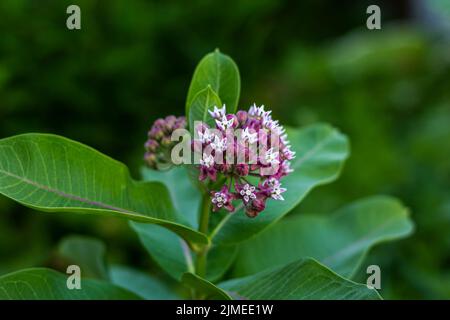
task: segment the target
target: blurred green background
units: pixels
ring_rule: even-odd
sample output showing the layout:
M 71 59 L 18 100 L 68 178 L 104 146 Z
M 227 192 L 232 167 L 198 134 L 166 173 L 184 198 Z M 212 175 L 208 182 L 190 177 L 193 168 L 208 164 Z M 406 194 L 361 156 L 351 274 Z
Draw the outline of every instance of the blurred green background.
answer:
M 388 1 L 328 1 L 320 0 L 286 1 L 268 0 L 186 1 L 102 0 L 69 1 L 53 0 L 1 0 L 0 5 L 0 138 L 27 132 L 52 132 L 83 142 L 129 165 L 136 178 L 141 165 L 146 132 L 156 118 L 171 113 L 181 116 L 192 72 L 200 58 L 217 47 L 234 58 L 240 68 L 242 80 L 242 109 L 254 102 L 268 106 L 286 125 L 299 126 L 315 122 L 329 122 L 350 136 L 353 151 L 341 178 L 336 183 L 316 189 L 293 213 L 309 212 L 328 213 L 348 202 L 368 195 L 384 193 L 399 197 L 411 210 L 417 229 L 413 236 L 397 242 L 379 246 L 372 251 L 367 262 L 380 265 L 382 272 L 382 295 L 389 299 L 450 299 L 450 2 L 446 0 Z M 113 219 L 37 214 L 0 196 L 0 274 L 28 266 L 59 265 L 54 253 L 58 242 L 66 234 L 76 233 L 96 236 L 107 243 L 110 261 L 131 264 L 162 273 L 150 259 L 124 221 Z M 66 7 L 71 4 L 79 4 L 82 14 L 82 31 L 69 31 L 66 27 Z M 366 7 L 377 3 L 382 9 L 382 30 L 369 31 L 366 27 Z M 365 270 L 361 270 L 360 278 L 364 281 Z

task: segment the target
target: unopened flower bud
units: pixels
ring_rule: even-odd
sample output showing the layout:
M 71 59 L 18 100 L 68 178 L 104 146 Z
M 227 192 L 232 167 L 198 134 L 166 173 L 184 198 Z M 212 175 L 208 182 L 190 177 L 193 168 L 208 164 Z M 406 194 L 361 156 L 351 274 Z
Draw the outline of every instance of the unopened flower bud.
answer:
M 253 218 L 255 217 L 261 212 L 265 209 L 265 203 L 264 199 L 257 197 L 259 198 L 254 199 L 250 204 L 246 206 L 246 215 L 251 218 Z
M 160 128 L 164 126 L 165 124 L 165 120 L 161 118 L 158 119 L 154 122 L 153 127 L 160 127 Z
M 249 165 L 245 164 L 237 164 L 236 167 L 236 173 L 240 176 L 247 176 L 249 173 Z
M 155 152 L 157 149 L 159 145 L 155 140 L 151 139 L 149 140 L 145 143 L 145 147 L 148 151 L 152 152 Z
M 226 164 L 222 164 L 218 165 L 218 168 L 221 173 L 226 174 L 230 173 L 232 170 L 232 165 L 230 164 L 224 163 Z
M 241 125 L 245 124 L 248 118 L 248 115 L 246 111 L 241 110 L 239 111 L 238 111 L 236 115 L 237 119 L 237 120 L 239 123 L 239 125 Z
M 171 138 L 167 136 L 163 136 L 165 137 L 162 137 L 161 141 L 161 145 L 164 147 L 169 147 L 172 143 Z
M 174 129 L 185 128 L 186 124 L 185 117 L 168 116 L 164 119 L 157 119 L 148 133 L 149 138 L 145 145 L 147 152 L 144 157 L 149 167 L 157 169 L 159 164 L 164 164 L 166 165 L 171 163 L 171 159 L 166 155 L 170 154 L 170 149 L 173 145 L 171 138 Z
M 175 130 L 178 129 L 182 129 L 186 127 L 186 118 L 184 117 L 178 117 L 176 121 L 173 129 Z
M 157 162 L 157 158 L 155 154 L 151 152 L 146 152 L 144 156 L 144 159 L 149 167 L 154 168 L 156 168 Z
M 172 116 L 167 116 L 165 119 L 165 123 L 164 128 L 167 133 L 168 131 L 168 133 L 173 131 L 175 123 L 176 123 L 177 118 L 175 116 L 171 115 Z
M 149 131 L 148 136 L 149 138 L 159 140 L 164 134 L 163 130 L 159 127 L 155 126 Z

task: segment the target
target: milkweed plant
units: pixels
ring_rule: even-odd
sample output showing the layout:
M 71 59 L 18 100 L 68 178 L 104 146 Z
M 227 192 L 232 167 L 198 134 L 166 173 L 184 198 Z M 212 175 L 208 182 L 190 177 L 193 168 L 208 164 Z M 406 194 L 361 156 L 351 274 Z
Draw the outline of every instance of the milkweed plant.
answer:
M 276 105 L 272 109 L 260 103 L 244 106 L 239 104 L 240 78 L 237 66 L 230 57 L 216 50 L 203 58 L 196 68 L 188 91 L 184 115 L 165 115 L 150 125 L 143 155 L 142 179 L 138 181 L 132 179 L 126 166 L 83 144 L 52 134 L 22 134 L 0 140 L 0 194 L 35 210 L 60 214 L 71 213 L 117 217 L 127 220 L 151 258 L 172 280 L 124 265 L 107 265 L 104 255 L 105 246 L 100 240 L 82 236 L 65 237 L 58 248 L 59 254 L 69 260 L 74 273 L 35 267 L 0 276 L 0 299 L 381 299 L 380 292 L 365 282 L 357 283 L 367 266 L 364 261 L 371 247 L 380 242 L 392 241 L 409 235 L 414 229 L 407 210 L 396 198 L 380 195 L 358 200 L 327 215 L 302 212 L 298 205 L 313 188 L 333 181 L 338 177 L 349 154 L 349 139 L 336 128 L 322 123 L 300 128 L 285 127 L 276 118 Z

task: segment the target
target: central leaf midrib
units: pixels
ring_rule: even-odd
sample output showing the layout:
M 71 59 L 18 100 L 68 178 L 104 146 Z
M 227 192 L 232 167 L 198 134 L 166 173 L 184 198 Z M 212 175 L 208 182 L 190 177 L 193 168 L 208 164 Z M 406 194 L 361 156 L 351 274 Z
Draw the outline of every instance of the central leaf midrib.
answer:
M 0 168 L 0 173 L 4 174 L 11 177 L 19 180 L 24 183 L 28 184 L 42 190 L 58 195 L 58 196 L 90 205 L 95 206 L 106 209 L 117 211 L 122 213 L 143 216 L 142 214 L 126 209 L 114 206 L 98 201 L 90 200 L 77 195 L 72 194 L 52 188 L 52 187 L 44 185 L 40 183 L 18 175 L 6 171 Z
M 208 113 L 209 106 L 210 92 L 209 88 L 207 88 L 207 92 L 205 104 L 205 107 L 203 111 L 202 121 L 205 123 L 206 122 L 206 118 Z

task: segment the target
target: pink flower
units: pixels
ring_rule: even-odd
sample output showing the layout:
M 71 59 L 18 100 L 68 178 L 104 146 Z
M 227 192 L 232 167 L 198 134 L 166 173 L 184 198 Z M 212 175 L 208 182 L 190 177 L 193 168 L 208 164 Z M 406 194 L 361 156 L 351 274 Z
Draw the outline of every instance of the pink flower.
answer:
M 221 190 L 217 192 L 215 191 L 211 191 L 211 197 L 212 197 L 211 201 L 213 205 L 213 210 L 214 212 L 218 211 L 223 208 L 230 212 L 233 212 L 235 208 L 231 202 L 234 198 L 234 195 L 231 193 L 226 185 L 224 185 Z
M 229 115 L 223 115 L 220 119 L 216 119 L 215 121 L 217 125 L 218 128 L 223 131 L 228 131 L 226 130 L 234 128 L 237 126 L 238 122 L 236 116 L 231 114 L 227 114 Z
M 220 119 L 224 116 L 226 115 L 226 107 L 224 104 L 222 108 L 218 108 L 217 106 L 214 106 L 214 111 L 212 111 L 208 110 L 208 111 L 212 118 L 216 119 Z
M 214 135 L 211 133 L 207 127 L 206 127 L 202 129 L 204 130 L 199 130 L 197 131 L 199 138 L 200 142 L 203 143 L 209 143 L 214 139 Z
M 236 189 L 238 193 L 238 196 L 243 199 L 244 203 L 248 203 L 253 200 L 256 199 L 256 187 L 251 185 L 247 183 L 247 184 L 242 185 L 236 184 Z
M 248 164 L 237 164 L 236 167 L 236 172 L 239 176 L 244 177 L 248 175 L 249 174 L 249 170 L 250 168 Z
M 214 168 L 209 168 L 202 166 L 201 165 L 200 170 L 199 180 L 202 181 L 206 180 L 208 178 L 212 181 L 216 181 L 217 177 L 217 170 Z
M 199 180 L 223 181 L 222 188 L 218 191 L 211 191 L 211 200 L 214 205 L 214 211 L 224 208 L 230 212 L 234 211 L 233 201 L 242 201 L 247 216 L 255 217 L 265 209 L 267 200 L 284 200 L 283 195 L 287 190 L 281 186 L 280 180 L 291 172 L 290 161 L 295 158 L 295 153 L 291 149 L 285 129 L 281 126 L 277 120 L 272 119 L 271 110 L 265 110 L 264 106 L 257 106 L 253 104 L 248 111 L 239 111 L 235 114 L 226 114 L 225 105 L 221 108 L 215 107 L 213 111 L 209 111 L 211 117 L 215 120 L 216 128 L 221 132 L 223 136 L 215 134 L 204 124 L 196 128 L 199 137 L 192 143 L 195 153 L 210 149 L 211 155 L 202 154 L 202 158 L 198 167 L 200 172 Z M 231 129 L 241 129 L 241 134 L 237 135 Z
M 253 130 L 249 131 L 249 128 L 245 128 L 242 132 L 242 138 L 244 142 L 248 141 L 249 144 L 252 144 L 257 142 L 258 140 L 258 133 Z
M 283 196 L 281 194 L 287 190 L 286 188 L 282 188 L 281 185 L 280 181 L 275 178 L 270 178 L 266 180 L 265 180 L 261 186 L 261 188 L 266 196 L 270 197 L 276 200 L 284 200 Z
M 207 155 L 205 152 L 202 159 L 200 159 L 200 175 L 199 180 L 202 181 L 208 178 L 213 181 L 216 181 L 216 177 L 217 171 L 214 164 L 214 157 L 211 155 Z

